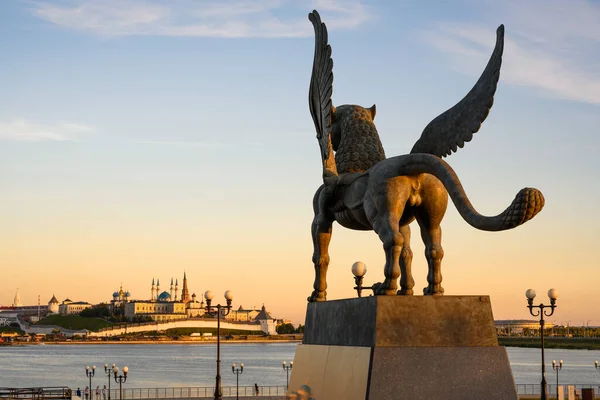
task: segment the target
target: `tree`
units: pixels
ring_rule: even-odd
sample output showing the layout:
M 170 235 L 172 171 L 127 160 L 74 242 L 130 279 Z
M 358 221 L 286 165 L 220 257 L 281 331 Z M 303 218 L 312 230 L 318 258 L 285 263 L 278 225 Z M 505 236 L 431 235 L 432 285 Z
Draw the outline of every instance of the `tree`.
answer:
M 290 323 L 285 323 L 278 326 L 277 326 L 276 330 L 278 334 L 291 334 L 295 333 L 295 329 L 293 325 Z
M 80 311 L 79 315 L 82 317 L 91 318 L 106 318 L 111 317 L 112 313 L 111 313 L 110 309 L 106 303 L 101 303 Z
M 302 333 L 303 335 L 304 331 L 304 326 L 301 324 L 300 323 L 297 329 L 296 328 L 296 333 Z

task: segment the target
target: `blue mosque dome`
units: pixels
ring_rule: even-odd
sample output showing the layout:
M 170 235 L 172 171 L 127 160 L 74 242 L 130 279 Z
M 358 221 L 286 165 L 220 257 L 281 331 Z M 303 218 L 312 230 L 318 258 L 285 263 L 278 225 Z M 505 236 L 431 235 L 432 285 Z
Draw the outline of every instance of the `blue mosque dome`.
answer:
M 118 297 L 119 295 L 119 293 L 118 292 L 114 292 L 113 295 L 113 297 Z
M 125 294 L 126 297 L 130 297 L 131 296 L 129 291 L 128 290 Z
M 163 291 L 158 297 L 157 300 L 160 301 L 170 301 L 171 297 L 169 293 L 167 291 Z

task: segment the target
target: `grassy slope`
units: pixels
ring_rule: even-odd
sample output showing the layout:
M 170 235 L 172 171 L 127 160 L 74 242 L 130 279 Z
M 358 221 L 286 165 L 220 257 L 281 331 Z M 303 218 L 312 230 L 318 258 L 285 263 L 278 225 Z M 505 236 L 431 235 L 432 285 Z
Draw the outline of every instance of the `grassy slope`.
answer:
M 101 328 L 113 325 L 109 322 L 98 318 L 85 318 L 78 315 L 58 315 L 54 314 L 42 319 L 39 323 L 39 325 L 56 325 L 68 329 L 86 329 L 92 331 L 97 331 Z

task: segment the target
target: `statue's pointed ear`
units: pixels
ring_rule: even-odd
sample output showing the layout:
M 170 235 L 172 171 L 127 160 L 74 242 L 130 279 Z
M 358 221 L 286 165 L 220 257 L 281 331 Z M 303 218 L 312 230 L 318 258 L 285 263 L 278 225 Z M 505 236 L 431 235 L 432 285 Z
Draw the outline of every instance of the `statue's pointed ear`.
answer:
M 376 113 L 376 106 L 375 104 L 368 110 L 370 110 L 372 118 L 372 120 L 374 120 Z
M 335 113 L 336 109 L 332 104 L 331 107 L 331 117 L 332 123 L 335 119 Z

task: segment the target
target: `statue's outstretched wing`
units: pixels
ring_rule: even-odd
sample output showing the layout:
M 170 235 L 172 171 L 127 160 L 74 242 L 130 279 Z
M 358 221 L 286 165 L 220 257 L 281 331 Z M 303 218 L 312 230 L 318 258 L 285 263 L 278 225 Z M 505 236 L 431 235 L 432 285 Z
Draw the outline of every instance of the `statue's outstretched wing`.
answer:
M 328 42 L 328 35 L 326 26 L 321 21 L 320 14 L 315 10 L 307 16 L 314 26 L 315 36 L 315 49 L 312 73 L 309 92 L 309 104 L 310 112 L 314 122 L 321 151 L 323 166 L 323 174 L 324 178 L 330 176 L 337 175 L 330 137 L 332 120 L 331 122 L 332 103 L 331 99 L 333 87 L 333 61 L 331 57 L 331 48 Z
M 480 129 L 481 124 L 486 118 L 493 104 L 493 100 L 500 74 L 504 41 L 504 26 L 500 25 L 497 30 L 497 39 L 495 48 L 485 69 L 476 84 L 471 90 L 460 102 L 431 121 L 424 130 L 421 136 L 412 149 L 410 153 L 428 153 L 441 157 L 449 155 L 463 147 L 465 142 L 469 142 L 472 138 L 474 133 Z

